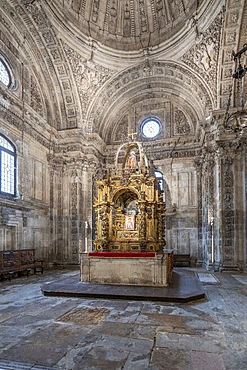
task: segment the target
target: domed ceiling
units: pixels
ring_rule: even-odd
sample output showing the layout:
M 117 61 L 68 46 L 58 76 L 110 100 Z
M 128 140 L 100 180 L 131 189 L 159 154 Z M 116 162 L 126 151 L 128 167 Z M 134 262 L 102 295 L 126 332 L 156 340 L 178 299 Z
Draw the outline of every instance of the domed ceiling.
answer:
M 51 6 L 55 5 L 56 18 L 60 12 L 61 19 L 66 19 L 66 26 L 72 29 L 77 28 L 83 35 L 91 38 L 110 48 L 126 51 L 137 50 L 148 47 L 153 47 L 158 45 L 171 38 L 183 28 L 187 20 L 192 18 L 192 16 L 203 0 L 100 0 L 55 0 Z

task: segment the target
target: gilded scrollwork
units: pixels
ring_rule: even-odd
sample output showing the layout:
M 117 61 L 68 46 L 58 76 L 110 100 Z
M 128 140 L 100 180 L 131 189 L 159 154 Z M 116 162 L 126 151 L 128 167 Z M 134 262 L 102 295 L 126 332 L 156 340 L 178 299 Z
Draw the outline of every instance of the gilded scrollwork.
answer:
M 110 174 L 97 181 L 97 196 L 94 202 L 94 207 L 97 223 L 97 236 L 94 244 L 96 250 L 100 251 L 104 250 L 113 251 L 151 251 L 161 252 L 165 245 L 165 205 L 159 191 L 158 182 L 153 175 L 143 171 L 141 167 L 149 165 L 143 151 L 141 144 L 137 142 L 131 142 L 120 146 L 116 159 L 116 169 Z M 120 168 L 118 166 L 118 159 L 121 163 L 121 150 L 126 147 L 125 155 L 123 155 L 123 162 Z

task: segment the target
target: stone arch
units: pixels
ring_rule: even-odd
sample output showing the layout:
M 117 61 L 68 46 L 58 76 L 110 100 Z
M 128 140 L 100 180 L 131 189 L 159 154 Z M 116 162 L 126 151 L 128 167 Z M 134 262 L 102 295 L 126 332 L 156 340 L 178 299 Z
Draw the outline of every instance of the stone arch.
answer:
M 43 111 L 41 117 L 45 119 L 51 126 L 57 129 L 74 128 L 78 126 L 76 114 L 79 106 L 75 107 L 75 103 L 74 90 L 71 85 L 73 80 L 71 77 L 70 70 L 67 65 L 67 60 L 64 60 L 64 54 L 60 41 L 56 36 L 53 26 L 43 8 L 36 3 L 25 2 L 20 6 L 16 7 L 14 18 L 12 12 L 9 18 L 9 8 L 3 8 L 3 12 L 7 12 L 5 17 L 9 19 L 9 23 L 4 25 L 2 32 L 4 36 L 0 41 L 7 51 L 7 48 L 4 44 L 9 45 L 8 60 L 10 64 L 16 67 L 14 73 L 16 70 L 19 79 L 17 95 L 21 96 L 23 87 L 27 93 L 30 89 L 29 95 L 31 95 L 31 76 L 33 76 L 33 91 L 43 105 L 39 104 L 39 110 Z M 32 108 L 28 110 L 33 119 L 39 119 L 39 114 Z M 11 29 L 11 34 L 8 30 Z
M 106 141 L 110 131 L 112 131 L 112 124 L 116 122 L 116 117 L 119 117 L 119 112 L 125 113 L 135 102 L 142 101 L 151 97 L 159 97 L 165 99 L 178 99 L 184 104 L 190 107 L 197 121 L 204 121 L 204 116 L 205 106 L 211 111 L 214 107 L 213 93 L 207 85 L 198 74 L 194 73 L 187 67 L 170 62 L 148 62 L 149 70 L 147 75 L 147 62 L 130 68 L 124 71 L 112 79 L 103 86 L 92 102 L 88 110 L 87 117 L 87 121 L 91 123 L 91 132 L 98 132 L 104 141 Z

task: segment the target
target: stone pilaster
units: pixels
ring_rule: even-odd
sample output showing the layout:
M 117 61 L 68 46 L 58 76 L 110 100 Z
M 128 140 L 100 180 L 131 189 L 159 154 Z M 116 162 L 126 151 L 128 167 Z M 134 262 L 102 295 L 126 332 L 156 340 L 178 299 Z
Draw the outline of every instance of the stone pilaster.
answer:
M 233 186 L 234 182 L 233 175 L 234 177 L 233 168 L 233 162 L 231 157 L 227 156 L 221 160 L 222 182 L 222 190 L 221 194 L 222 198 L 222 242 L 223 246 L 222 263 L 224 269 L 231 269 L 236 267 L 236 257 L 235 253 L 234 236 L 234 201 Z
M 198 204 L 198 211 L 197 209 L 198 215 L 198 250 L 197 261 L 198 265 L 201 265 L 202 263 L 202 226 L 203 222 L 202 215 L 203 210 L 202 203 L 202 162 L 200 159 L 196 159 L 195 162 L 197 178 L 197 184 Z
M 85 156 L 76 158 L 68 157 L 59 154 L 51 159 L 51 180 L 50 189 L 51 209 L 50 213 L 51 237 L 49 256 L 50 263 L 61 265 L 79 264 L 79 252 L 92 249 L 92 173 L 95 168 L 95 162 Z
M 211 268 L 214 262 L 214 248 L 212 236 L 213 231 L 214 209 L 214 171 L 215 165 L 214 156 L 212 152 L 208 151 L 205 152 L 204 161 L 202 172 L 203 181 L 202 188 L 202 238 L 203 260 L 204 265 L 207 269 Z
M 246 266 L 246 145 L 243 140 L 235 135 L 231 135 L 231 140 L 219 143 L 218 164 L 218 176 L 217 180 L 218 186 L 217 220 L 218 224 L 218 228 L 215 239 L 219 241 L 216 249 L 217 257 L 221 255 L 221 265 L 223 270 L 243 270 Z

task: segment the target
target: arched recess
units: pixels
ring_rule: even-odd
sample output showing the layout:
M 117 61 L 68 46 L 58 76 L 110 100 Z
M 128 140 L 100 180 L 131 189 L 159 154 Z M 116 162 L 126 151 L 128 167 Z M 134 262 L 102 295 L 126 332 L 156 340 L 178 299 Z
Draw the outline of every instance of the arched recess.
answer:
M 59 130 L 64 129 L 78 127 L 77 112 L 80 105 L 74 96 L 73 79 L 59 39 L 51 21 L 45 12 L 44 4 L 39 4 L 27 1 L 15 6 L 9 5 L 3 8 L 3 16 L 6 21 L 3 24 L 2 32 L 4 36 L 1 41 L 5 41 L 6 45 L 10 45 L 9 60 L 16 64 L 18 73 L 20 91 L 17 92 L 21 98 L 21 91 L 25 92 L 24 96 L 28 104 L 26 107 L 30 108 L 28 113 L 31 121 L 36 120 L 40 117 L 46 121 L 49 125 Z
M 214 103 L 213 94 L 206 82 L 198 75 L 182 65 L 169 62 L 149 62 L 149 61 L 130 68 L 124 71 L 103 86 L 92 102 L 88 110 L 87 117 L 87 122 L 91 125 L 87 128 L 92 132 L 97 132 L 105 142 L 116 123 L 116 117 L 122 117 L 134 104 L 151 98 L 156 99 L 171 100 L 179 102 L 184 109 L 192 112 L 197 121 L 205 121 L 205 111 L 211 111 L 215 108 Z
M 142 133 L 142 123 L 148 119 L 154 119 L 160 122 L 161 127 L 159 135 L 154 139 L 164 139 L 172 137 L 187 135 L 187 136 L 194 137 L 197 131 L 197 122 L 200 121 L 193 108 L 187 101 L 174 94 L 162 93 L 162 91 L 156 91 L 153 88 L 152 95 L 145 91 L 134 98 L 119 110 L 113 118 L 111 122 L 111 128 L 105 138 L 106 143 L 118 144 L 120 142 L 124 142 L 128 141 L 128 134 L 132 129 L 139 134 L 143 141 L 149 140 L 144 137 Z
M 18 22 L 16 22 L 12 29 L 12 35 L 7 30 L 3 30 L 5 37 L 5 42 L 7 41 L 12 45 L 12 49 L 16 52 L 12 53 L 5 47 L 9 61 L 13 67 L 13 71 L 15 75 L 17 88 L 15 92 L 18 97 L 25 100 L 26 104 L 26 110 L 29 114 L 33 111 L 34 116 L 39 116 L 48 121 L 49 116 L 49 123 L 55 122 L 59 119 L 55 112 L 55 107 L 59 105 L 55 100 L 50 88 L 49 88 L 53 83 L 47 70 L 43 59 L 33 39 L 31 38 L 27 40 L 23 43 L 23 35 L 15 28 L 19 26 L 22 28 Z M 17 52 L 14 48 L 18 44 L 22 45 L 21 49 Z M 28 111 L 28 106 L 32 109 Z M 12 39 L 15 35 L 15 40 Z
M 130 187 L 127 190 L 126 187 L 124 187 L 122 188 L 117 190 L 112 196 L 112 201 L 115 205 L 116 204 L 121 200 L 121 204 L 125 205 L 127 209 L 127 207 L 130 203 L 131 202 L 135 200 L 140 200 L 140 196 L 135 189 Z

